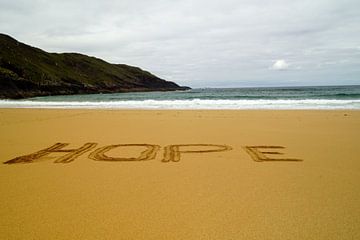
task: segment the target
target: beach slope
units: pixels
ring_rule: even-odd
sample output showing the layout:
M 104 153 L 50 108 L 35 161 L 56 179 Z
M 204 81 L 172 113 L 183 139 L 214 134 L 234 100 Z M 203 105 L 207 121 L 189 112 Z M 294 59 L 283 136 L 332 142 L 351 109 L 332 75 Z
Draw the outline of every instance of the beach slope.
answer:
M 202 111 L 78 110 L 8 109 L 0 109 L 0 239 L 270 239 L 360 239 L 359 183 L 360 179 L 360 111 Z

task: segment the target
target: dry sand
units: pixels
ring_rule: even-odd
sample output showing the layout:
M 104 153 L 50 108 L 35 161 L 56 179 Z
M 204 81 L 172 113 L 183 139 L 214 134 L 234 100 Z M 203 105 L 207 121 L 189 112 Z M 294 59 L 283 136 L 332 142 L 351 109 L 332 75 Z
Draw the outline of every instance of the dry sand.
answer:
M 360 111 L 212 111 L 60 110 L 0 109 L 0 239 L 216 239 L 360 239 Z M 9 160 L 53 146 L 56 143 L 70 143 L 63 149 L 78 148 L 87 143 L 97 143 L 97 146 L 68 163 L 53 163 L 69 152 L 52 153 L 39 159 L 33 156 L 31 163 L 2 164 Z M 268 158 L 299 159 L 304 161 L 255 161 L 244 146 L 283 146 L 285 149 L 252 149 L 264 152 L 283 151 L 284 155 L 267 153 L 261 156 Z M 151 144 L 146 146 L 121 146 L 109 150 L 102 147 L 117 144 Z M 172 146 L 178 144 L 215 144 L 227 146 Z M 211 149 L 220 151 L 204 153 L 181 153 L 187 151 L 203 151 Z M 155 158 L 151 160 L 135 161 L 145 149 L 142 158 Z M 102 159 L 114 161 L 93 161 Z

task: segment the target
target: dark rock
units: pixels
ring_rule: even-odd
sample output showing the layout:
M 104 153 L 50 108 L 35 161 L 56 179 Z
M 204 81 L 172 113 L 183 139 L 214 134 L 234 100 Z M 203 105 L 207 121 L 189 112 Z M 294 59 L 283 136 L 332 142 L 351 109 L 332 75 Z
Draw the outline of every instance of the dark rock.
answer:
M 38 96 L 101 93 L 131 92 L 142 91 L 163 91 L 186 90 L 191 88 L 180 86 L 173 82 L 163 80 L 150 73 L 139 68 L 122 64 L 111 64 L 100 59 L 76 53 L 49 53 L 37 48 L 32 47 L 19 42 L 7 35 L 0 34 L 0 98 L 25 98 Z

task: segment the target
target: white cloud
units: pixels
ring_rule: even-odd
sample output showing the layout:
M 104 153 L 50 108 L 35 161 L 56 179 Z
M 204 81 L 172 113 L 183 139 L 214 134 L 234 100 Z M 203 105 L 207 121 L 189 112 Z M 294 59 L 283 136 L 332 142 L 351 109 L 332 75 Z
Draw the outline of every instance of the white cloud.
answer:
M 283 59 L 278 59 L 280 60 L 276 60 L 274 64 L 271 67 L 271 69 L 276 70 L 285 70 L 289 68 L 289 64 Z

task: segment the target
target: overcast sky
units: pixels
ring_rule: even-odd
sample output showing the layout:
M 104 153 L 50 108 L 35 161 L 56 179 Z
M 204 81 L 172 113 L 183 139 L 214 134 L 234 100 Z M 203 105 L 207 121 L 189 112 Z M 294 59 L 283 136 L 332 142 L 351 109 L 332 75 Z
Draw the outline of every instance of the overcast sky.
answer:
M 86 0 L 0 0 L 0 32 L 11 35 L 20 41 L 53 52 L 77 52 L 98 57 L 113 63 L 124 63 L 141 67 L 165 79 L 193 87 L 228 87 L 261 86 L 360 84 L 360 0 L 178 0 L 106 0 L 102 1 Z

